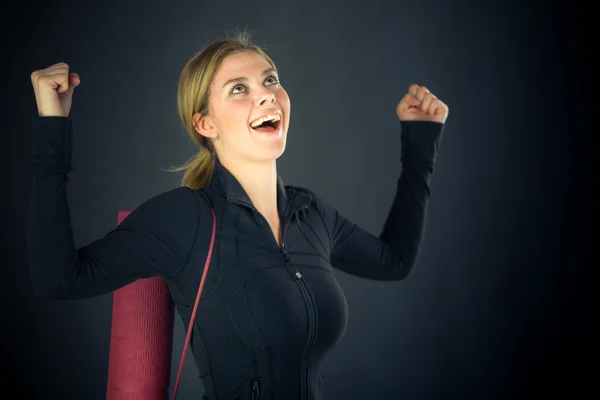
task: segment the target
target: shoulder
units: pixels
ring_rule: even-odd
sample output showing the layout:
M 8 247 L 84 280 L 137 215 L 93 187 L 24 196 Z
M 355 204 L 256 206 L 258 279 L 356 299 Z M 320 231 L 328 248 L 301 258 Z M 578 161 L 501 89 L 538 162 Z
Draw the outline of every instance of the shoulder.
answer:
M 310 201 L 309 207 L 314 207 L 321 213 L 331 208 L 331 204 L 319 194 L 313 190 L 302 186 L 286 185 L 285 187 L 287 192 L 298 194 L 302 196 L 307 196 Z
M 285 185 L 286 192 L 299 193 L 311 196 L 315 193 L 309 189 L 305 187 L 293 185 Z
M 311 202 L 311 203 L 314 202 L 318 201 L 318 197 L 315 192 L 305 187 L 293 185 L 285 185 L 286 193 L 291 194 L 303 196 L 307 197 Z
M 315 214 L 319 216 L 320 220 L 330 239 L 334 241 L 347 238 L 355 233 L 357 227 L 341 213 L 339 211 L 330 201 L 313 190 L 305 187 L 290 186 L 290 190 L 303 195 L 310 196 L 311 201 L 309 206 Z M 312 227 L 315 229 L 316 225 Z M 310 221 L 314 221 L 312 218 Z
M 199 221 L 204 220 L 210 213 L 210 206 L 204 194 L 200 191 L 191 189 L 187 187 L 177 187 L 177 188 L 166 190 L 155 195 L 149 198 L 133 209 L 126 219 L 122 222 L 128 225 L 142 225 L 146 227 L 173 227 L 177 229 L 187 226 L 191 227 L 197 225 Z
M 181 212 L 187 212 L 200 207 L 208 208 L 208 203 L 206 197 L 201 190 L 196 190 L 182 186 L 161 192 L 151 197 L 142 203 L 138 208 L 150 208 L 167 209 L 174 213 Z

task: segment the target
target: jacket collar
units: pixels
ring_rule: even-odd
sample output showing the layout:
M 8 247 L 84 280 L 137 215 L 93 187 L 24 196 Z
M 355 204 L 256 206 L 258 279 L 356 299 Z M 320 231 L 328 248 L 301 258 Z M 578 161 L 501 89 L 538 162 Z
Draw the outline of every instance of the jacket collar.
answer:
M 212 176 L 207 186 L 208 187 L 224 197 L 231 203 L 242 204 L 256 210 L 256 209 L 248 195 L 242 186 L 232 173 L 216 158 Z M 278 182 L 277 187 L 277 204 L 280 217 L 286 216 L 309 206 L 312 196 L 302 192 L 297 191 L 287 185 L 283 190 Z

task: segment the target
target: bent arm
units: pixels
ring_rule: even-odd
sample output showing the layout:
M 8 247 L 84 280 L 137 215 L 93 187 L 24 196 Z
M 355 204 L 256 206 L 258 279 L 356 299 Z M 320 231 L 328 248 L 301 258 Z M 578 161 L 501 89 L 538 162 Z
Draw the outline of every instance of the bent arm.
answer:
M 33 286 L 38 296 L 48 300 L 72 300 L 92 297 L 111 292 L 138 279 L 156 276 L 175 276 L 183 266 L 191 250 L 201 218 L 198 197 L 189 188 L 178 188 L 155 196 L 142 204 L 114 229 L 101 238 L 79 248 L 75 246 L 66 191 L 69 173 L 72 169 L 71 161 L 72 121 L 65 117 L 41 117 L 35 116 L 31 118 L 32 170 L 32 184 L 27 241 L 30 273 Z
M 371 234 L 348 220 L 324 200 L 318 200 L 320 210 L 330 235 L 331 245 L 330 260 L 333 267 L 359 277 L 376 280 L 404 280 L 410 273 L 417 261 L 423 237 L 428 201 L 430 194 L 429 184 L 443 130 L 444 124 L 432 122 L 411 121 L 402 123 L 402 171 L 397 183 L 396 193 L 382 231 L 379 236 Z

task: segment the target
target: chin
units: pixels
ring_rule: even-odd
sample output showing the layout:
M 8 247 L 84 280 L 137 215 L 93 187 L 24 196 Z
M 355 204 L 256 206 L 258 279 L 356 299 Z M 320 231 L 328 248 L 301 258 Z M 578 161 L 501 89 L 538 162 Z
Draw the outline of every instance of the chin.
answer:
M 265 157 L 264 158 L 271 160 L 275 160 L 279 158 L 284 154 L 285 150 L 285 140 L 282 139 L 281 141 L 277 141 L 277 143 L 273 143 L 269 146 L 262 146 L 264 153 L 263 153 Z
M 263 151 L 257 150 L 264 156 L 260 158 L 278 159 L 283 153 L 285 151 L 287 134 L 287 129 L 280 124 L 276 129 L 270 132 L 261 132 L 250 128 L 250 135 L 254 142 L 255 146 L 261 148 Z

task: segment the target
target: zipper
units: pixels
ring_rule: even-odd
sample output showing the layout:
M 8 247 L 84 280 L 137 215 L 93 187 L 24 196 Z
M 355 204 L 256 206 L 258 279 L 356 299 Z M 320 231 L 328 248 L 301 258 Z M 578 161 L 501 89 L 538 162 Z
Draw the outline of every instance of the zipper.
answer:
M 297 268 L 294 268 L 296 272 L 295 276 L 302 293 L 305 301 L 308 307 L 309 321 L 309 333 L 308 344 L 305 356 L 305 361 L 303 367 L 305 370 L 305 384 L 301 386 L 303 394 L 305 393 L 306 399 L 310 399 L 308 395 L 310 384 L 310 376 L 308 368 L 312 351 L 314 346 L 314 340 L 316 336 L 316 308 L 309 290 L 300 273 Z M 283 247 L 281 248 L 281 252 L 286 262 L 294 266 L 293 262 L 289 254 L 285 249 L 285 242 L 283 242 Z
M 246 206 L 255 212 L 268 228 L 276 246 L 282 255 L 286 263 L 286 266 L 295 277 L 300 289 L 305 302 L 307 305 L 309 317 L 309 331 L 308 346 L 305 355 L 305 362 L 303 366 L 305 373 L 304 379 L 305 383 L 301 390 L 304 397 L 309 400 L 309 379 L 310 379 L 308 367 L 311 355 L 314 345 L 314 339 L 316 335 L 316 308 L 313 299 L 307 286 L 303 279 L 301 274 L 293 262 L 285 246 L 285 233 L 289 224 L 290 215 L 283 221 L 280 222 L 282 231 L 282 244 L 280 248 L 274 233 L 265 217 L 252 205 L 245 202 L 238 201 L 232 198 L 228 198 L 229 201 L 235 204 Z M 253 400 L 258 398 L 258 382 L 253 380 Z
M 259 398 L 260 391 L 259 390 L 259 383 L 257 380 L 253 380 L 252 383 L 252 400 L 258 400 Z

